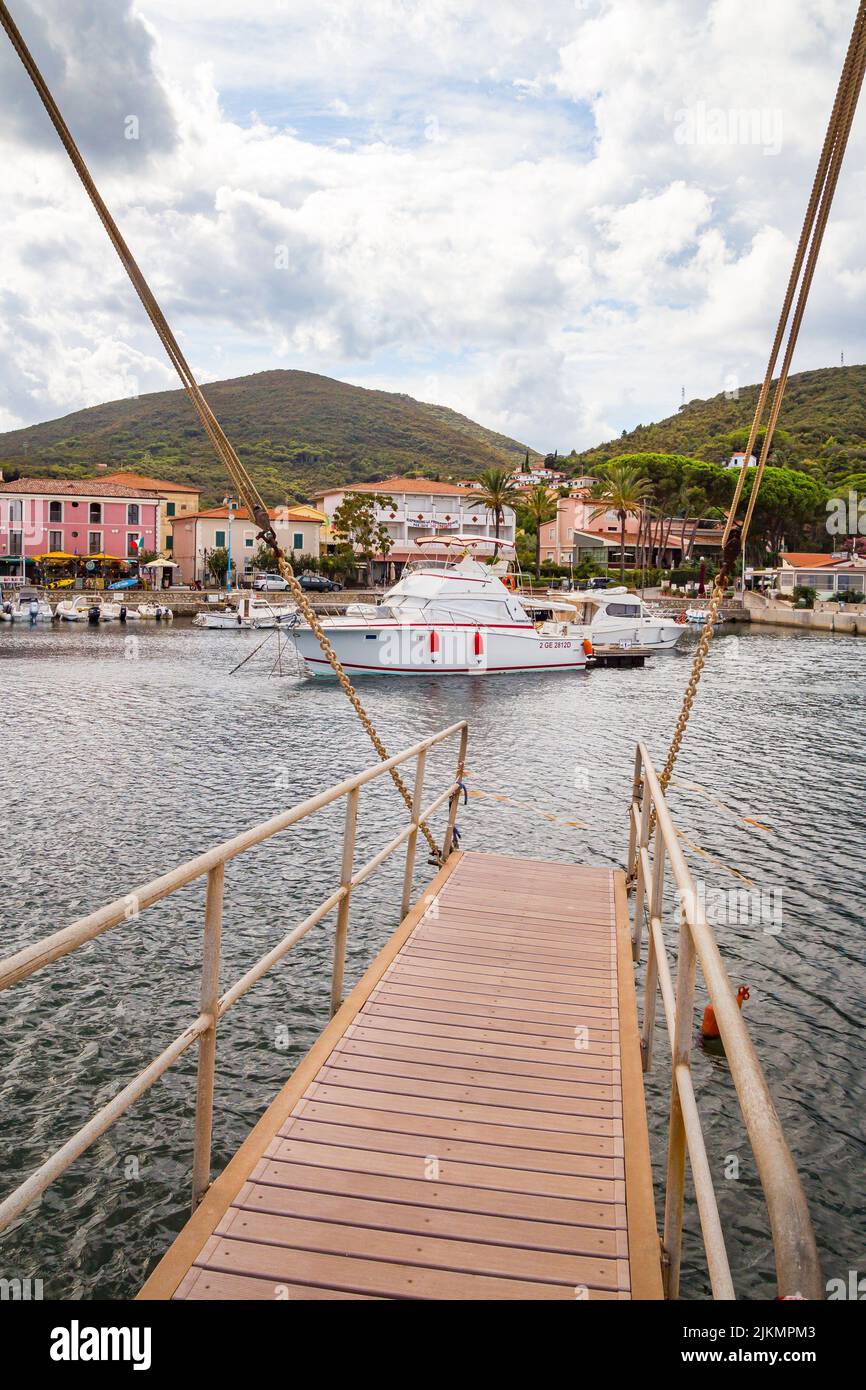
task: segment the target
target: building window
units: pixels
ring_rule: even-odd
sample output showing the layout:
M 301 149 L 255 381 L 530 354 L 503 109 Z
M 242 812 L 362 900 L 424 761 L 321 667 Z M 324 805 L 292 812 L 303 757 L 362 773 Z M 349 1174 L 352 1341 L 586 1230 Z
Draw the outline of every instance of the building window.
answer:
M 63 540 L 61 531 L 49 531 L 49 552 L 62 551 L 63 547 Z
M 127 557 L 131 558 L 139 556 L 143 548 L 143 538 L 131 533 L 127 537 Z
M 294 533 L 293 538 L 293 550 L 298 551 L 303 550 L 304 540 L 302 533 Z
M 102 505 L 96 501 L 89 504 L 89 522 L 92 524 L 101 524 L 102 520 Z
M 173 536 L 168 534 L 165 538 L 165 548 L 168 552 L 173 550 Z
M 176 508 L 176 503 L 168 501 L 166 505 L 166 514 L 169 519 L 175 516 Z
M 215 536 L 215 548 L 224 548 L 226 544 L 226 535 L 225 531 L 216 531 Z
M 62 502 L 58 501 L 49 501 L 49 522 L 53 523 L 62 522 Z
M 101 532 L 95 531 L 88 532 L 88 552 L 90 555 L 101 553 L 102 549 L 102 537 Z
M 21 557 L 23 551 L 23 531 L 10 530 L 9 535 L 9 556 Z
M 140 518 L 139 504 L 128 504 L 127 509 L 127 525 L 138 525 Z
M 247 537 L 245 540 L 245 546 L 248 548 L 252 548 L 254 544 L 254 539 L 251 537 Z

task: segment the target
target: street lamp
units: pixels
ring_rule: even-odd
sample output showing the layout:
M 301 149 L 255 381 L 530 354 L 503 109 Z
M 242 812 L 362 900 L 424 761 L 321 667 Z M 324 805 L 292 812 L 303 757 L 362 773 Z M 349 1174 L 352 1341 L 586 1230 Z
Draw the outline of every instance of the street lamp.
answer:
M 223 498 L 223 503 L 227 508 L 227 585 L 226 590 L 227 596 L 231 591 L 231 561 L 232 551 L 231 547 L 232 527 L 232 521 L 234 505 L 231 495 Z

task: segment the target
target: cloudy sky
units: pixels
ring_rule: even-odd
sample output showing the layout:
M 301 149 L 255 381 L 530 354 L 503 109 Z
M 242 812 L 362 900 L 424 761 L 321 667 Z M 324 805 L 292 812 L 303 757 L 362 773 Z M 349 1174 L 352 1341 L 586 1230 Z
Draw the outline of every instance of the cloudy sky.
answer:
M 296 367 L 449 405 L 543 450 L 587 446 L 675 410 L 681 401 L 760 378 L 856 7 L 856 0 L 407 0 L 75 0 L 8 0 L 10 6 L 131 246 L 201 379 L 212 380 L 275 367 Z M 0 430 L 52 418 L 87 405 L 175 385 L 171 370 L 5 37 L 0 35 Z M 866 179 L 866 114 L 858 116 L 795 366 L 803 369 L 866 360 L 866 252 L 861 231 Z

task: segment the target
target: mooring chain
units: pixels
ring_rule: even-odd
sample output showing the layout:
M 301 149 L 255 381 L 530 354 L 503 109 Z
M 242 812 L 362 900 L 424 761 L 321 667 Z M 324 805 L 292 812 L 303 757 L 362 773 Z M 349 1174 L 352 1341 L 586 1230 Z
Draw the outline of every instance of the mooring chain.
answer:
M 388 761 L 389 754 L 344 670 L 306 594 L 296 578 L 277 539 L 268 511 L 253 481 L 205 398 L 163 313 L 98 189 L 49 88 L 10 14 L 4 0 L 0 0 L 0 21 L 31 80 L 50 119 L 125 270 L 197 413 L 205 431 L 249 512 L 259 528 L 259 538 L 272 549 L 281 573 L 288 583 L 297 605 L 317 639 L 342 688 L 349 699 L 381 760 Z M 442 863 L 443 855 L 426 821 L 422 819 L 418 823 L 436 863 Z M 396 768 L 390 768 L 390 776 L 408 809 L 413 812 L 413 798 Z

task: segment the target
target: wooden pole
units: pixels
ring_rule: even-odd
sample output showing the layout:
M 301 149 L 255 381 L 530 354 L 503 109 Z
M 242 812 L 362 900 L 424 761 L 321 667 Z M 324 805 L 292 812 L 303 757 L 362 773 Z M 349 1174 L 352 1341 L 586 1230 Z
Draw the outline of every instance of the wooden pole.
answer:
M 421 813 L 423 785 L 426 762 L 426 750 L 422 750 L 418 755 L 416 762 L 416 771 L 411 814 L 412 828 L 407 844 L 400 917 L 401 921 L 409 911 L 416 850 L 419 819 Z

